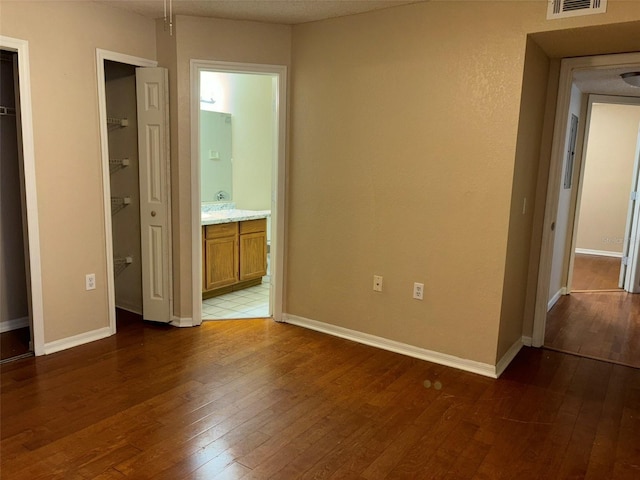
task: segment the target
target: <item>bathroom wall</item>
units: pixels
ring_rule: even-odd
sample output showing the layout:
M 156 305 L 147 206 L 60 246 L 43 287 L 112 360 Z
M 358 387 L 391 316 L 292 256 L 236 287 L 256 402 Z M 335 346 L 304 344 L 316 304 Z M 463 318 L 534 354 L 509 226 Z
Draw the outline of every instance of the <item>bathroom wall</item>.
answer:
M 112 197 L 130 197 L 131 203 L 124 207 L 112 206 L 112 223 L 113 239 L 115 299 L 116 306 L 139 314 L 142 314 L 141 244 L 138 144 L 135 67 L 115 62 L 106 62 L 105 67 L 107 117 L 128 118 L 128 126 L 122 127 L 112 125 L 108 127 L 109 145 L 109 155 L 111 159 L 119 159 L 128 158 L 130 163 L 128 167 L 111 167 L 110 183 Z M 130 255 L 134 261 L 130 264 L 122 264 L 117 260 Z
M 276 130 L 274 106 L 275 102 L 272 76 L 260 75 L 207 72 L 202 75 L 201 81 L 204 85 L 204 91 L 216 91 L 216 103 L 212 105 L 202 104 L 202 108 L 232 114 L 232 166 L 233 200 L 239 209 L 263 210 L 271 208 L 272 165 L 275 150 Z
M 576 249 L 595 252 L 605 252 L 622 256 L 624 237 L 635 156 L 640 124 L 640 106 L 593 103 L 584 168 L 577 234 Z
M 264 75 L 233 75 L 229 94 L 231 112 L 234 120 L 233 151 L 233 198 L 237 207 L 241 209 L 262 210 L 271 208 L 272 168 L 276 143 L 275 131 L 276 127 L 274 111 L 275 99 L 273 98 L 272 77 Z

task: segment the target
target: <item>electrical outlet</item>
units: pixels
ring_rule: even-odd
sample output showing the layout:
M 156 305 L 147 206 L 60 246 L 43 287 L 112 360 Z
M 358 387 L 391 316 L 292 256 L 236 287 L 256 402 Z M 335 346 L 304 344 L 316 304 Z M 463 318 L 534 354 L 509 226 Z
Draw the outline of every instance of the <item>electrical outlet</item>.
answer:
M 92 290 L 96 289 L 96 283 L 95 274 L 91 273 L 93 274 L 87 274 L 85 280 L 86 291 L 87 290 Z
M 414 283 L 413 292 L 413 297 L 414 299 L 423 300 L 424 290 L 424 284 L 422 283 L 416 283 L 418 282 Z
M 383 281 L 383 277 L 378 275 L 374 275 L 373 280 L 373 290 L 376 291 L 381 292 L 382 290 Z

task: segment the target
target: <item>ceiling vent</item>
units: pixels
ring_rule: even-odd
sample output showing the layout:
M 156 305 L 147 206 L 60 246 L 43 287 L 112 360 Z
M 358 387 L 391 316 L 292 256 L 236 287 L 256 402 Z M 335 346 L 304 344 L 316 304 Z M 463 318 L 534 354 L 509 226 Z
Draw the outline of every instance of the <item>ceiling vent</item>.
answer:
M 580 16 L 592 14 L 605 13 L 607 5 L 607 0 L 549 0 L 547 14 L 547 19 L 553 19 L 576 16 Z

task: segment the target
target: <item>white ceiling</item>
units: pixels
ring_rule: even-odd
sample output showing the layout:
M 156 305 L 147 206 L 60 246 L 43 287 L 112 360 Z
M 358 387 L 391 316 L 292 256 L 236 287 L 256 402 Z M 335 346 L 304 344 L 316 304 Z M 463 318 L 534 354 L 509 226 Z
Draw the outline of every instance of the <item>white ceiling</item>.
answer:
M 407 4 L 424 2 L 430 0 L 171 0 L 173 15 L 185 15 L 255 21 L 271 23 L 288 24 L 296 24 L 349 15 Z M 121 0 L 92 0 L 105 4 L 135 12 L 144 16 L 152 18 L 163 18 L 165 3 L 169 9 L 169 0 Z
M 579 90 L 585 93 L 608 95 L 640 97 L 640 88 L 631 86 L 627 84 L 620 78 L 620 74 L 627 72 L 640 71 L 640 65 L 629 67 L 605 69 L 594 69 L 578 71 L 574 72 L 574 81 Z

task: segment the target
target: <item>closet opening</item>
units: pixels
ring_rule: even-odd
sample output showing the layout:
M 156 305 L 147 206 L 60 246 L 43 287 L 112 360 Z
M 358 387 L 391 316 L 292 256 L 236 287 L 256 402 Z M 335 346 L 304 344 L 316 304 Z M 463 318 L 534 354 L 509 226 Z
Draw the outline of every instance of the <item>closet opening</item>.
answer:
M 29 252 L 29 236 L 27 220 L 23 148 L 22 141 L 20 101 L 20 83 L 17 52 L 0 49 L 0 207 L 0 248 L 2 252 L 0 259 L 0 361 L 4 362 L 33 355 L 33 339 Z
M 101 148 L 104 203 L 105 237 L 107 277 L 107 290 L 111 334 L 116 333 L 118 323 L 145 320 L 163 323 L 172 322 L 171 219 L 169 151 L 168 72 L 153 61 L 98 49 L 97 54 L 98 88 L 98 103 L 101 122 Z
M 140 203 L 137 114 L 136 99 L 136 66 L 109 60 L 105 60 L 104 66 L 109 162 L 109 169 L 113 258 L 113 270 L 116 316 L 117 323 L 140 319 L 143 313 L 142 296 Z

